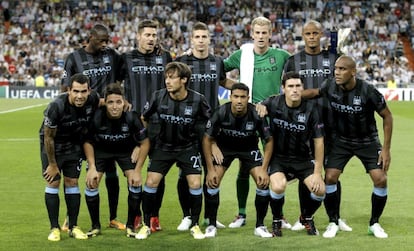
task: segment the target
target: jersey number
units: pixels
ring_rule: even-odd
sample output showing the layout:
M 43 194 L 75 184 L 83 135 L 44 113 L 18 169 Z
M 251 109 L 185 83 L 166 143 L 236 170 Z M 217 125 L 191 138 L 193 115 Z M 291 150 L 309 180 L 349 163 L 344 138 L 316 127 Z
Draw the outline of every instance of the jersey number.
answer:
M 254 160 L 257 161 L 262 161 L 262 156 L 260 152 L 260 150 L 254 150 L 256 151 L 251 151 L 250 153 L 253 157 L 254 155 Z

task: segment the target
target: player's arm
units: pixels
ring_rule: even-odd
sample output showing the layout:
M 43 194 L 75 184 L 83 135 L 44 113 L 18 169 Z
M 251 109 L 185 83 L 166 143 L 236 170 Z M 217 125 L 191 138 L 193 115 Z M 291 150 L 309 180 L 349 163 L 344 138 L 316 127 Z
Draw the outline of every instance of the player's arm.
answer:
M 207 168 L 206 179 L 206 183 L 207 187 L 212 188 L 217 188 L 219 185 L 219 179 L 215 169 L 215 167 L 213 163 L 212 152 L 212 145 L 214 140 L 215 139 L 207 134 L 205 134 L 203 138 L 203 150 L 205 158 Z
M 231 89 L 233 85 L 236 81 L 229 78 L 225 78 L 225 79 L 220 81 L 219 84 L 224 88 L 229 90 Z
M 55 128 L 50 128 L 46 126 L 44 126 L 44 145 L 46 153 L 48 160 L 48 165 L 45 172 L 43 174 L 44 178 L 50 183 L 52 183 L 54 179 L 60 172 L 57 163 L 55 153 L 55 141 L 54 141 L 56 134 L 57 129 Z
M 213 143 L 215 143 L 215 139 L 207 134 L 206 134 L 203 136 L 202 147 L 206 163 L 207 169 L 207 170 L 211 170 L 215 168 L 213 166 L 212 147 Z
M 391 159 L 390 148 L 391 150 L 391 142 L 393 127 L 393 119 L 392 114 L 387 105 L 379 114 L 382 117 L 383 121 L 383 134 L 384 140 L 381 152 L 379 156 L 378 164 L 382 164 L 383 169 L 386 173 L 388 171 Z
M 324 151 L 324 142 L 323 137 L 318 137 L 320 138 L 314 138 L 313 140 L 315 153 L 314 166 L 314 171 L 311 180 L 310 188 L 311 192 L 317 193 L 319 192 L 323 192 L 325 188 L 324 181 L 322 174 L 323 167 Z
M 137 187 L 142 185 L 142 169 L 144 165 L 146 159 L 148 155 L 148 153 L 150 149 L 150 141 L 148 137 L 147 137 L 141 141 L 140 142 L 140 147 L 139 145 L 140 150 L 139 153 L 133 174 L 128 181 L 128 185 L 133 187 Z
M 83 147 L 86 158 L 88 165 L 88 169 L 86 175 L 86 186 L 91 189 L 94 189 L 98 187 L 99 181 L 99 175 L 96 169 L 95 160 L 94 149 L 93 145 L 89 142 L 84 142 Z

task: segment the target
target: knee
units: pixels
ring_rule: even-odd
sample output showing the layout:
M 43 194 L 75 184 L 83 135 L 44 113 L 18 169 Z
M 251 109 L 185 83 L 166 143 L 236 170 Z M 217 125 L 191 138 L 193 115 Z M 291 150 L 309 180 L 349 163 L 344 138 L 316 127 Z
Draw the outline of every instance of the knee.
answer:
M 377 187 L 383 188 L 387 186 L 387 177 L 386 175 L 382 175 L 378 177 L 377 177 L 373 180 L 374 186 Z
M 65 187 L 77 187 L 78 185 L 78 178 L 71 178 L 65 177 L 64 180 Z
M 331 169 L 327 169 L 327 171 L 325 173 L 325 183 L 328 184 L 336 184 L 338 181 L 339 175 L 340 174 L 334 171 L 328 171 Z

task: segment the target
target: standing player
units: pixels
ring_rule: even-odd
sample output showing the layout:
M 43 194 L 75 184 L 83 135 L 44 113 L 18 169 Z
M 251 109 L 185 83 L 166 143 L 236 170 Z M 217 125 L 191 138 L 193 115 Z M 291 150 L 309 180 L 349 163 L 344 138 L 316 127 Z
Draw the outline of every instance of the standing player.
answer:
M 321 48 L 321 40 L 324 33 L 322 25 L 318 22 L 314 20 L 309 20 L 304 25 L 302 31 L 302 35 L 305 45 L 304 50 L 301 51 L 291 56 L 287 61 L 284 67 L 284 72 L 290 72 L 288 71 L 298 72 L 303 82 L 305 89 L 310 88 L 318 88 L 324 80 L 333 77 L 335 61 L 337 57 L 337 54 Z M 318 106 L 321 110 L 321 115 L 324 121 L 325 135 L 325 152 L 330 150 L 329 143 L 331 140 L 332 115 L 329 104 L 327 99 L 320 98 L 312 102 L 318 102 Z M 298 188 L 299 192 L 299 198 L 301 214 L 303 210 L 301 196 L 308 197 L 308 189 L 303 183 L 299 182 Z M 304 229 L 304 218 L 299 216 L 299 220 L 290 228 L 295 231 Z M 347 225 L 344 220 L 339 218 L 338 223 L 339 229 L 343 231 L 352 231 L 352 228 Z M 338 188 L 337 192 L 340 196 L 340 183 L 338 180 Z
M 144 106 L 150 99 L 152 94 L 157 90 L 163 88 L 165 65 L 172 61 L 170 53 L 163 50 L 158 44 L 158 22 L 150 20 L 143 20 L 138 24 L 137 43 L 137 48 L 122 55 L 122 75 L 124 79 L 125 94 L 126 98 L 132 105 L 132 109 L 140 114 L 143 110 Z M 160 184 L 157 196 L 157 206 L 158 210 L 155 210 L 151 220 L 151 228 L 152 232 L 161 230 L 159 219 L 159 209 L 161 205 L 165 187 L 165 180 L 163 179 Z M 159 125 L 157 116 L 153 116 L 149 121 L 148 132 L 148 136 L 152 144 L 159 132 Z M 141 214 L 139 210 L 136 221 L 135 228 L 139 227 L 142 221 Z
M 88 169 L 86 177 L 86 182 L 85 197 L 92 223 L 92 227 L 87 236 L 93 237 L 101 233 L 101 226 L 99 218 L 99 210 L 100 202 L 98 190 L 100 182 L 107 165 L 112 166 L 114 161 L 119 165 L 127 179 L 128 191 L 128 202 L 127 237 L 135 237 L 134 226 L 134 221 L 140 209 L 142 189 L 142 184 L 141 171 L 149 150 L 150 144 L 146 134 L 146 130 L 140 119 L 140 115 L 132 111 L 124 112 L 124 95 L 122 87 L 118 83 L 114 83 L 107 86 L 105 92 L 105 106 L 101 107 L 95 114 L 88 132 L 88 136 L 84 145 L 84 149 L 88 164 Z M 135 148 L 140 148 L 139 155 L 135 164 L 131 161 L 131 156 Z
M 269 168 L 270 182 L 270 193 L 271 199 L 270 204 L 273 215 L 272 231 L 274 236 L 282 237 L 282 210 L 284 203 L 284 195 L 288 179 L 297 178 L 306 185 L 308 192 L 307 196 L 302 197 L 303 215 L 303 221 L 309 235 L 318 235 L 318 232 L 314 224 L 313 215 L 320 206 L 325 196 L 325 186 L 322 175 L 324 148 L 323 136 L 324 132 L 323 127 L 323 123 L 320 118 L 318 111 L 315 107 L 315 103 L 301 99 L 301 93 L 303 90 L 303 84 L 298 73 L 292 72 L 287 72 L 284 76 L 282 82 L 283 95 L 274 96 L 264 100 L 261 104 L 267 108 L 270 123 L 271 133 L 276 140 L 274 145 L 272 157 Z M 310 144 L 314 144 L 314 158 L 312 155 Z
M 155 141 L 150 158 L 143 199 L 144 225 L 140 230 L 136 236 L 137 239 L 146 239 L 151 232 L 149 226 L 150 222 L 150 218 L 156 208 L 156 194 L 159 182 L 166 175 L 173 164 L 178 163 L 188 181 L 190 194 L 189 199 L 191 218 L 191 233 L 195 239 L 203 239 L 204 235 L 201 231 L 198 225 L 202 204 L 201 169 L 201 158 L 198 145 L 199 137 L 197 127 L 206 123 L 210 116 L 210 108 L 204 96 L 194 91 L 187 88 L 188 82 L 191 77 L 191 70 L 187 65 L 179 62 L 172 62 L 166 65 L 165 74 L 165 84 L 166 88 L 155 92 L 150 101 L 146 106 L 142 115 L 143 120 L 148 121 L 155 113 L 159 116 L 161 130 Z
M 61 239 L 60 232 L 60 227 L 58 222 L 59 210 L 59 188 L 62 175 L 64 180 L 64 192 L 67 209 L 69 232 L 69 236 L 78 239 L 88 239 L 87 235 L 77 226 L 77 222 L 80 205 L 80 192 L 78 184 L 83 156 L 82 145 L 83 136 L 93 115 L 99 104 L 99 97 L 95 91 L 90 92 L 89 77 L 79 73 L 72 76 L 69 83 L 67 92 L 63 93 L 50 103 L 44 112 L 44 119 L 40 131 L 40 135 L 41 157 L 43 176 L 48 183 L 45 190 L 45 201 L 51 226 L 51 231 L 48 237 L 48 241 L 58 241 Z
M 198 22 L 193 25 L 191 33 L 191 42 L 192 46 L 191 53 L 177 58 L 176 61 L 184 63 L 190 67 L 192 74 L 188 88 L 197 91 L 205 96 L 213 112 L 219 105 L 218 94 L 219 86 L 230 89 L 234 82 L 231 80 L 226 78 L 223 61 L 220 57 L 210 54 L 209 49 L 211 37 L 210 36 L 208 26 L 202 22 Z M 191 224 L 190 214 L 189 210 L 191 206 L 185 203 L 188 202 L 188 184 L 186 178 L 182 176 L 180 176 L 177 183 L 177 188 L 180 202 L 183 212 L 183 217 L 181 222 L 177 229 L 181 231 L 188 230 Z M 208 213 L 207 208 L 204 209 L 205 221 L 208 225 L 206 216 Z M 224 228 L 225 226 L 219 222 L 216 222 L 217 227 Z M 201 148 L 202 137 L 200 140 L 200 146 Z M 206 193 L 205 188 L 203 193 Z
M 356 64 L 353 58 L 346 56 L 341 56 L 335 62 L 335 78 L 325 82 L 320 89 L 309 89 L 304 91 L 303 96 L 308 97 L 321 96 L 328 99 L 331 106 L 335 123 L 334 125 L 335 139 L 328 154 L 325 165 L 326 200 L 325 205 L 329 218 L 329 225 L 323 235 L 326 239 L 335 237 L 339 229 L 338 225 L 339 213 L 338 202 L 340 198 L 337 193 L 337 182 L 348 161 L 354 156 L 360 159 L 371 178 L 374 186 L 371 198 L 372 208 L 368 232 L 378 238 L 387 238 L 388 235 L 379 224 L 379 219 L 383 212 L 387 198 L 387 174 L 391 159 L 390 152 L 393 122 L 392 115 L 383 96 L 375 87 L 356 77 Z M 375 118 L 375 111 L 379 114 L 383 120 L 384 141 L 382 147 L 379 138 Z
M 91 82 L 91 88 L 99 93 L 103 97 L 103 91 L 108 84 L 116 82 L 120 80 L 119 72 L 120 60 L 120 56 L 114 49 L 107 47 L 110 40 L 108 28 L 101 24 L 96 24 L 90 31 L 87 45 L 69 54 L 65 62 L 64 68 L 64 72 L 62 80 L 62 91 L 66 91 L 71 76 L 77 73 L 82 73 L 88 76 Z M 116 220 L 117 216 L 117 211 L 119 196 L 119 181 L 114 161 L 113 165 L 108 165 L 105 171 L 106 175 L 105 181 L 108 194 L 108 200 L 110 216 L 109 219 L 109 226 L 117 229 L 124 230 L 126 225 Z
M 238 50 L 224 60 L 225 72 L 230 71 L 234 69 L 238 69 L 240 73 L 240 82 L 245 83 L 251 91 L 251 96 L 252 103 L 257 103 L 275 94 L 280 94 L 280 86 L 283 67 L 290 54 L 284 50 L 270 47 L 270 41 L 272 33 L 272 24 L 270 20 L 264 17 L 256 17 L 251 24 L 251 34 L 253 41 L 253 46 L 247 45 Z M 249 172 L 239 172 L 237 180 L 237 196 L 239 207 L 239 211 L 238 215 L 235 219 L 229 226 L 231 228 L 237 228 L 245 225 L 246 219 L 246 207 L 249 188 Z M 290 224 L 286 221 L 284 221 L 283 227 L 290 228 Z M 241 170 L 245 170 L 243 167 Z
M 210 213 L 206 215 L 208 216 L 210 224 L 206 229 L 205 237 L 215 237 L 217 230 L 216 221 L 219 204 L 219 194 L 221 181 L 225 173 L 235 158 L 239 158 L 247 172 L 251 174 L 257 184 L 255 202 L 258 222 L 257 220 L 254 234 L 264 238 L 273 236 L 264 225 L 263 221 L 267 211 L 269 200 L 269 191 L 268 189 L 269 179 L 267 171 L 273 147 L 273 139 L 270 135 L 268 125 L 265 119 L 259 118 L 254 105 L 248 102 L 249 98 L 249 90 L 247 86 L 241 83 L 235 83 L 231 89 L 230 102 L 226 103 L 216 110 L 207 124 L 206 132 L 203 141 L 203 148 L 207 167 L 207 171 L 205 180 L 207 188 L 205 195 L 206 209 Z M 258 134 L 265 143 L 264 150 L 264 158 L 258 147 Z M 213 143 L 218 145 L 221 154 L 213 154 L 212 147 Z M 214 156 L 214 163 L 211 157 Z

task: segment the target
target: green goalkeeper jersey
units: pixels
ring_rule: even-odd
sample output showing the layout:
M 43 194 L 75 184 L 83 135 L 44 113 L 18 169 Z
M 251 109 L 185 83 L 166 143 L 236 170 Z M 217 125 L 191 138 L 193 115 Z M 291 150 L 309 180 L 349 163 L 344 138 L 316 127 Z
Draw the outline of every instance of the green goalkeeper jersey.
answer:
M 278 94 L 280 93 L 281 81 L 284 65 L 287 60 L 290 56 L 288 52 L 282 49 L 274 48 L 269 48 L 267 52 L 262 55 L 254 54 L 254 68 L 252 90 L 251 89 L 252 97 L 252 102 L 257 103 L 263 100 L 272 95 Z M 240 70 L 240 66 L 242 50 L 237 50 L 224 61 L 225 71 L 227 72 L 236 69 Z

